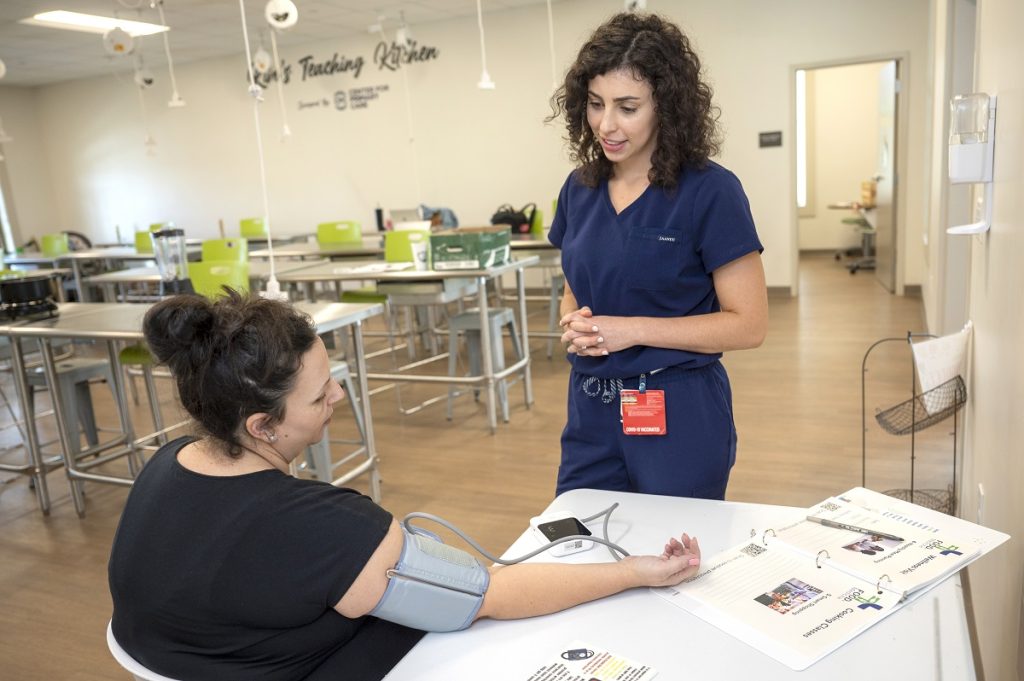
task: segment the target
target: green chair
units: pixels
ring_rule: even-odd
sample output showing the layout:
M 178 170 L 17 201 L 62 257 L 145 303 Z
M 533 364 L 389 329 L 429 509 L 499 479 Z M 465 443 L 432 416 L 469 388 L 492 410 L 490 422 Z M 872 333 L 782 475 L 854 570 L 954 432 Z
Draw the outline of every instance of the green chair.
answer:
M 188 262 L 189 275 L 196 293 L 211 298 L 224 295 L 224 286 L 240 291 L 247 291 L 249 287 L 249 264 L 245 262 L 219 261 Z
M 252 239 L 267 238 L 267 229 L 263 217 L 253 217 L 251 218 L 244 218 L 240 220 L 240 235 L 245 238 Z
M 152 241 L 150 236 L 151 232 L 149 231 L 137 231 L 134 235 L 134 241 L 136 252 L 140 254 L 154 254 L 154 249 Z
M 361 224 L 357 221 L 348 220 L 348 221 L 325 222 L 317 225 L 317 242 L 322 245 L 343 245 L 362 246 L 362 231 Z
M 40 248 L 43 255 L 47 257 L 54 257 L 66 254 L 71 250 L 67 233 L 54 233 L 52 234 L 44 234 L 41 238 Z
M 530 229 L 530 235 L 536 239 L 543 239 L 545 235 L 544 230 L 543 212 L 539 209 L 536 209 L 533 214 Z
M 414 229 L 385 232 L 385 260 L 390 263 L 416 262 L 416 255 L 414 251 L 414 244 L 424 244 L 424 251 L 429 263 L 429 246 L 430 228 L 425 229 Z
M 204 240 L 201 245 L 201 261 L 236 262 L 248 262 L 247 238 L 228 238 L 226 239 L 214 239 Z

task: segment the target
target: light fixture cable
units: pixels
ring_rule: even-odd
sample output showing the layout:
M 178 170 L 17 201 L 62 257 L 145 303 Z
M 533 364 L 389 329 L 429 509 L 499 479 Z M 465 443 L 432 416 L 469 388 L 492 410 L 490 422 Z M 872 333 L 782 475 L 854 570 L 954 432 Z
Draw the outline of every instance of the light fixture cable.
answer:
M 262 100 L 262 89 L 256 84 L 253 69 L 251 51 L 246 18 L 244 0 L 239 1 L 249 83 L 248 93 L 253 97 L 253 109 L 255 125 L 263 208 L 263 218 L 266 229 L 270 267 L 270 272 L 265 291 L 266 297 L 279 299 L 288 297 L 280 291 L 280 285 L 276 278 L 275 260 L 273 250 L 272 228 L 269 210 L 269 202 L 263 144 L 260 124 L 259 105 Z
M 185 102 L 180 96 L 177 87 L 172 56 L 169 44 L 169 30 L 162 32 L 164 49 L 168 64 L 169 74 L 172 87 L 172 95 L 167 107 L 173 108 L 177 108 L 185 106 Z M 152 0 L 152 4 L 158 10 L 161 25 L 167 26 L 163 9 L 163 4 L 164 0 Z
M 482 69 L 481 79 L 478 84 L 479 89 L 494 89 L 495 85 L 490 76 L 487 69 L 484 29 L 483 25 L 481 0 L 476 0 L 481 51 Z

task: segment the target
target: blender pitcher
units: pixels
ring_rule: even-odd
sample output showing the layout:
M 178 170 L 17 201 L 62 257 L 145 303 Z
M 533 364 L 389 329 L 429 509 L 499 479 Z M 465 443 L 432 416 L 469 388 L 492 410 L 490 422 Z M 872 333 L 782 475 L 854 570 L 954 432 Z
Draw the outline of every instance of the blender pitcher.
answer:
M 151 233 L 154 254 L 161 278 L 161 295 L 170 295 L 182 293 L 193 293 L 194 291 L 188 272 L 187 254 L 185 241 L 184 230 L 179 228 L 165 228 Z

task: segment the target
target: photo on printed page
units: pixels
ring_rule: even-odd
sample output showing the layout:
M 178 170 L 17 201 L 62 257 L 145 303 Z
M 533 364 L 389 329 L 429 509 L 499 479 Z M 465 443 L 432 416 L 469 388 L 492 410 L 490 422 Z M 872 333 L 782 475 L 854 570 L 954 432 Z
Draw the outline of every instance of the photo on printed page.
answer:
M 880 554 L 886 550 L 892 549 L 902 544 L 901 540 L 883 537 L 875 534 L 866 534 L 854 542 L 843 546 L 844 549 L 851 551 L 868 555 L 875 555 Z
M 795 578 L 791 578 L 770 591 L 756 596 L 754 600 L 781 614 L 785 614 L 793 608 L 808 602 L 818 595 L 822 593 L 822 590 Z

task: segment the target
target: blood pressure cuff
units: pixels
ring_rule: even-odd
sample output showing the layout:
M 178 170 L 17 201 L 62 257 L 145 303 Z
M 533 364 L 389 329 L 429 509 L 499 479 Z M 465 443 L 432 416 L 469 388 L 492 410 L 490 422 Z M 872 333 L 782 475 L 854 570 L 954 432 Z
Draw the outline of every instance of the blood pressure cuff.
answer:
M 388 585 L 383 596 L 370 615 L 420 630 L 442 632 L 464 629 L 471 624 L 482 604 L 484 595 L 489 585 L 489 571 L 465 551 L 446 545 L 434 537 L 410 533 L 403 527 L 404 544 L 396 567 L 387 571 Z

